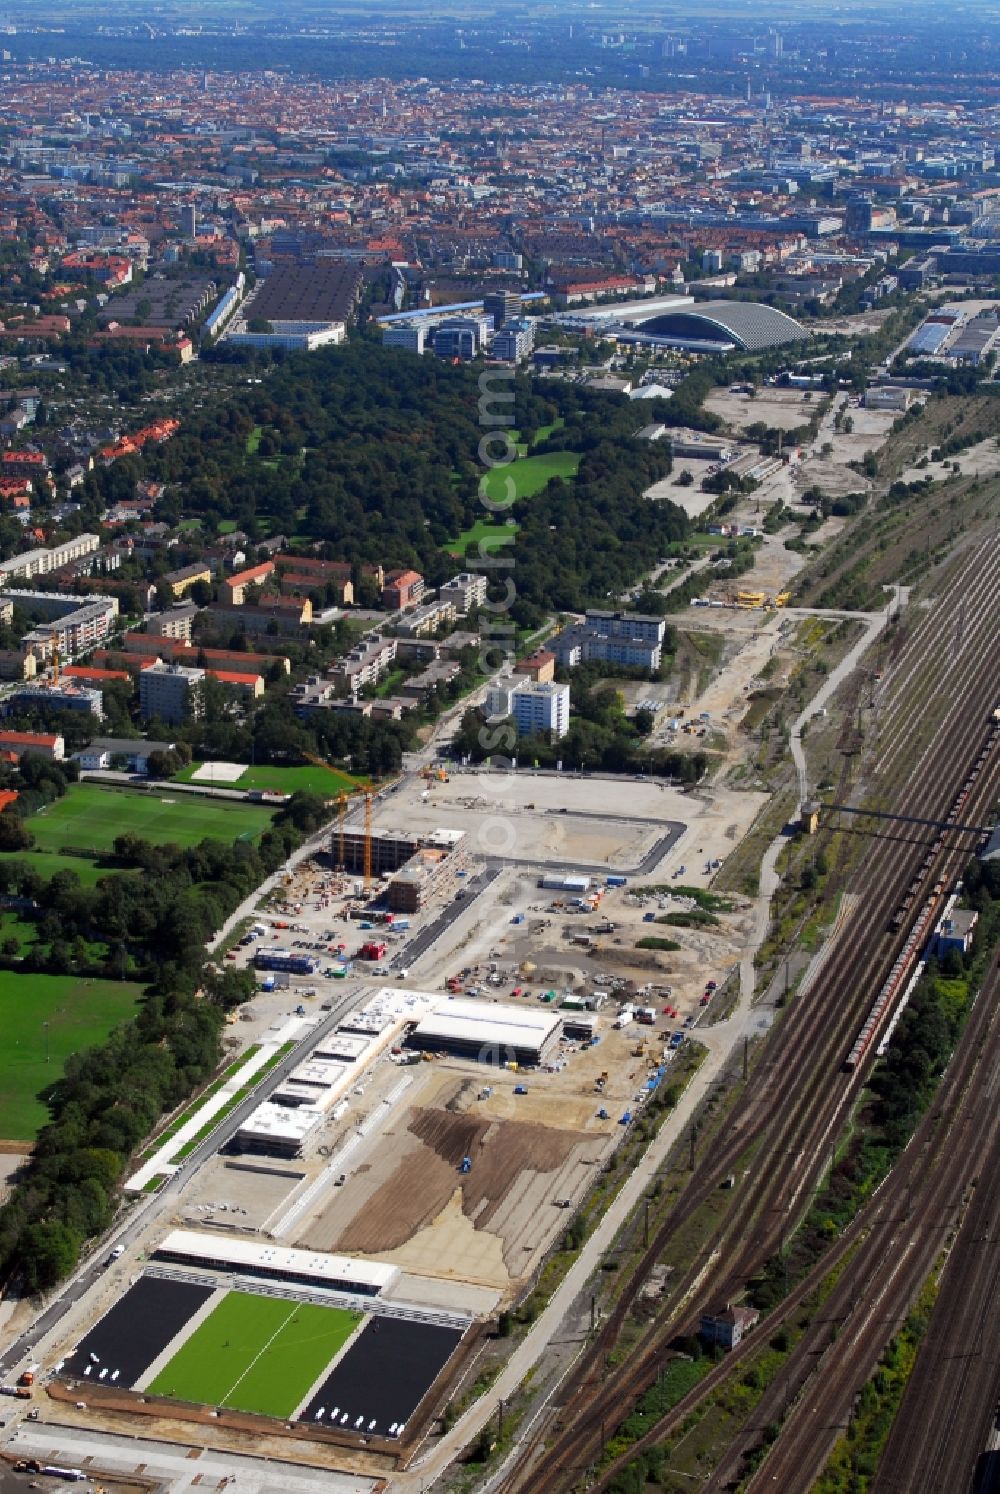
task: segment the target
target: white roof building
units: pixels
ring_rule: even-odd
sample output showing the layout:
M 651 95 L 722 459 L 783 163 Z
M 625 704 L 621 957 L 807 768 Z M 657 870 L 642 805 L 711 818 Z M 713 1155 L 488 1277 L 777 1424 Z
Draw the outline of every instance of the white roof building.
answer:
M 378 1262 L 258 1243 L 236 1237 L 225 1237 L 193 1231 L 178 1230 L 169 1233 L 153 1253 L 159 1259 L 223 1270 L 235 1274 L 268 1278 L 375 1296 L 395 1284 L 400 1274 L 398 1267 Z
M 453 999 L 443 1001 L 435 1011 L 422 1018 L 409 1040 L 412 1046 L 428 1049 L 439 1049 L 478 1058 L 485 1062 L 516 1062 L 520 1064 L 538 1064 L 561 1035 L 562 1017 L 549 1008 L 525 1008 L 471 1000 Z

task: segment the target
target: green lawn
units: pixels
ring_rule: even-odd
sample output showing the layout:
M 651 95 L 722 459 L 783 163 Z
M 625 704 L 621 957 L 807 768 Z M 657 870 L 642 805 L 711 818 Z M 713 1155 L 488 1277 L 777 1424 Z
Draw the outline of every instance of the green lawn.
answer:
M 483 479 L 483 485 L 488 496 L 495 502 L 506 501 L 510 479 L 514 484 L 514 501 L 531 497 L 541 491 L 552 478 L 559 477 L 568 480 L 575 476 L 581 460 L 580 453 L 564 451 L 521 457 L 514 463 L 492 468 Z
M 535 434 L 532 444 L 538 444 L 547 439 L 557 430 L 562 428 L 565 423 L 564 418 L 560 416 L 552 423 L 539 427 Z
M 259 425 L 255 425 L 246 440 L 246 451 L 248 455 L 255 455 L 260 444 L 263 433 L 263 428 Z
M 92 885 L 110 870 L 99 865 L 97 858 L 111 851 L 117 835 L 130 832 L 154 843 L 176 843 L 186 848 L 208 837 L 228 842 L 259 836 L 270 825 L 274 810 L 267 807 L 186 794 L 171 794 L 169 785 L 159 785 L 149 790 L 119 789 L 91 783 L 72 784 L 66 795 L 28 820 L 36 844 L 31 851 L 0 853 L 0 860 L 22 859 L 46 879 L 62 871 L 73 870 L 84 885 Z M 96 853 L 92 856 L 59 854 L 63 847 Z
M 509 483 L 513 480 L 513 502 L 532 497 L 543 489 L 554 476 L 569 480 L 575 476 L 581 459 L 579 453 L 563 451 L 532 456 L 521 455 L 516 462 L 490 469 L 482 479 L 482 487 L 489 499 L 496 503 L 506 503 Z M 516 531 L 516 524 L 481 519 L 448 543 L 449 553 L 463 558 L 470 547 L 475 546 L 483 553 L 503 548 L 511 533 Z M 556 427 L 546 427 L 537 440 Z
M 86 978 L 20 974 L 0 971 L 0 1019 L 3 1025 L 3 1058 L 0 1064 L 0 1138 L 32 1141 L 40 1128 L 49 1121 L 49 1112 L 37 1093 L 58 1079 L 69 1056 L 100 1043 L 115 1025 L 131 1015 L 142 987 L 132 983 L 94 980 Z
M 17 913 L 12 911 L 0 912 L 0 942 L 9 938 L 17 939 L 19 946 L 19 953 L 22 957 L 37 941 L 37 931 L 34 922 L 21 919 Z
M 116 836 L 129 831 L 155 843 L 170 843 L 191 847 L 207 837 L 227 841 L 258 837 L 271 823 L 272 811 L 266 807 L 187 794 L 171 794 L 169 785 L 158 784 L 148 790 L 118 789 L 90 783 L 72 785 L 65 796 L 29 819 L 37 850 L 54 852 L 66 847 L 103 853 L 111 850 Z M 78 858 L 62 858 L 72 866 Z
M 470 547 L 475 547 L 480 554 L 495 552 L 506 554 L 512 554 L 512 536 L 517 533 L 517 524 L 492 523 L 487 520 L 477 520 L 475 524 L 458 536 L 456 540 L 449 544 L 449 552 L 457 557 L 465 555 Z
M 343 790 L 349 792 L 359 786 L 360 781 L 341 771 L 312 764 L 293 767 L 263 766 L 248 767 L 236 783 L 225 786 L 241 789 L 267 789 L 290 794 L 299 791 L 314 793 L 323 797 L 329 797 Z M 194 773 L 201 764 L 194 762 L 175 775 L 178 782 L 192 782 Z
M 295 1410 L 358 1325 L 360 1315 L 339 1309 L 297 1303 L 239 1292 L 229 1292 L 147 1388 L 152 1394 L 175 1397 L 184 1401 L 286 1418 Z
M 101 876 L 109 875 L 109 868 L 100 866 L 93 858 L 78 856 L 66 856 L 50 851 L 33 850 L 20 852 L 0 852 L 0 861 L 20 860 L 25 862 L 43 878 L 49 879 L 61 871 L 71 870 L 75 872 L 83 886 L 94 886 Z

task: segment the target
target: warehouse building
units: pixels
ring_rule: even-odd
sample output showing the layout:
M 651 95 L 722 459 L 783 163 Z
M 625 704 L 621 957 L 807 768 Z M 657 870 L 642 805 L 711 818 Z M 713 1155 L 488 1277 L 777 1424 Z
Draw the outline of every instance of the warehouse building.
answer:
M 536 1066 L 542 1063 L 554 1048 L 562 1032 L 562 1017 L 549 1009 L 539 1010 L 453 999 L 443 1002 L 437 1009 L 420 1020 L 408 1039 L 408 1045 L 417 1049 L 444 1052 L 493 1064 L 516 1062 L 519 1066 Z

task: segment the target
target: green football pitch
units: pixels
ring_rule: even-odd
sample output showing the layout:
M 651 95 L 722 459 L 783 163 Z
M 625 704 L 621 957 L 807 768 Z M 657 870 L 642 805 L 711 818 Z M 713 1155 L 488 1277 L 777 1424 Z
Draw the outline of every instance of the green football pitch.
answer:
M 147 1389 L 150 1393 L 195 1403 L 287 1418 L 302 1401 L 359 1324 L 360 1315 L 336 1308 L 319 1306 L 231 1291 L 185 1342 Z
M 115 837 L 129 832 L 151 842 L 194 846 L 206 837 L 228 842 L 256 838 L 271 824 L 273 809 L 169 790 L 169 785 L 158 784 L 153 789 L 115 789 L 90 783 L 72 784 L 64 796 L 30 818 L 29 825 L 39 852 L 57 852 L 64 847 L 100 853 L 111 851 Z M 66 865 L 72 868 L 74 860 L 67 858 Z

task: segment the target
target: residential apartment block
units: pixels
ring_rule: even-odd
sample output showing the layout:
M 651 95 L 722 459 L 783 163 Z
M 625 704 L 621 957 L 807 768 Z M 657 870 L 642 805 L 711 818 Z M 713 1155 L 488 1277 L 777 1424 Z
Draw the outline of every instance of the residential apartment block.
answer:
M 356 695 L 367 686 L 376 684 L 389 669 L 396 656 L 397 647 L 395 638 L 375 634 L 369 635 L 338 661 L 331 671 L 330 679 L 336 689 L 347 689 L 352 695 Z
M 84 533 L 55 547 L 34 549 L 20 554 L 0 563 L 0 586 L 6 586 L 18 580 L 27 580 L 50 573 L 69 563 L 93 554 L 100 549 L 101 541 L 99 535 Z
M 666 625 L 664 619 L 649 615 L 593 610 L 586 612 L 584 622 L 564 629 L 549 645 L 560 667 L 571 668 L 583 662 L 596 661 L 641 668 L 652 672 L 660 668 Z
M 479 607 L 487 600 L 487 577 L 477 573 L 460 573 L 442 585 L 439 590 L 439 599 L 453 601 L 457 616 L 464 616 L 475 607 Z
M 570 686 L 552 681 L 540 681 L 526 679 L 490 687 L 486 703 L 487 714 L 492 717 L 513 717 L 518 737 L 546 734 L 556 738 L 565 737 L 569 728 L 570 704 Z
M 60 681 L 57 685 L 47 680 L 21 684 L 5 701 L 5 714 L 17 714 L 23 711 L 40 710 L 44 712 L 74 710 L 89 713 L 99 718 L 103 718 L 103 702 L 100 690 L 83 687 Z
M 386 574 L 382 593 L 383 605 L 389 610 L 402 610 L 418 605 L 424 593 L 425 585 L 423 576 L 409 569 L 391 571 Z
M 201 715 L 205 670 L 158 662 L 141 672 L 139 677 L 140 711 L 143 722 L 156 718 L 170 724 L 179 724 L 189 717 Z
M 64 661 L 72 660 L 96 647 L 114 632 L 119 612 L 118 598 L 114 596 L 87 597 L 43 592 L 8 591 L 5 596 L 46 617 L 22 638 L 22 648 L 40 661 L 51 659 L 56 649 Z

